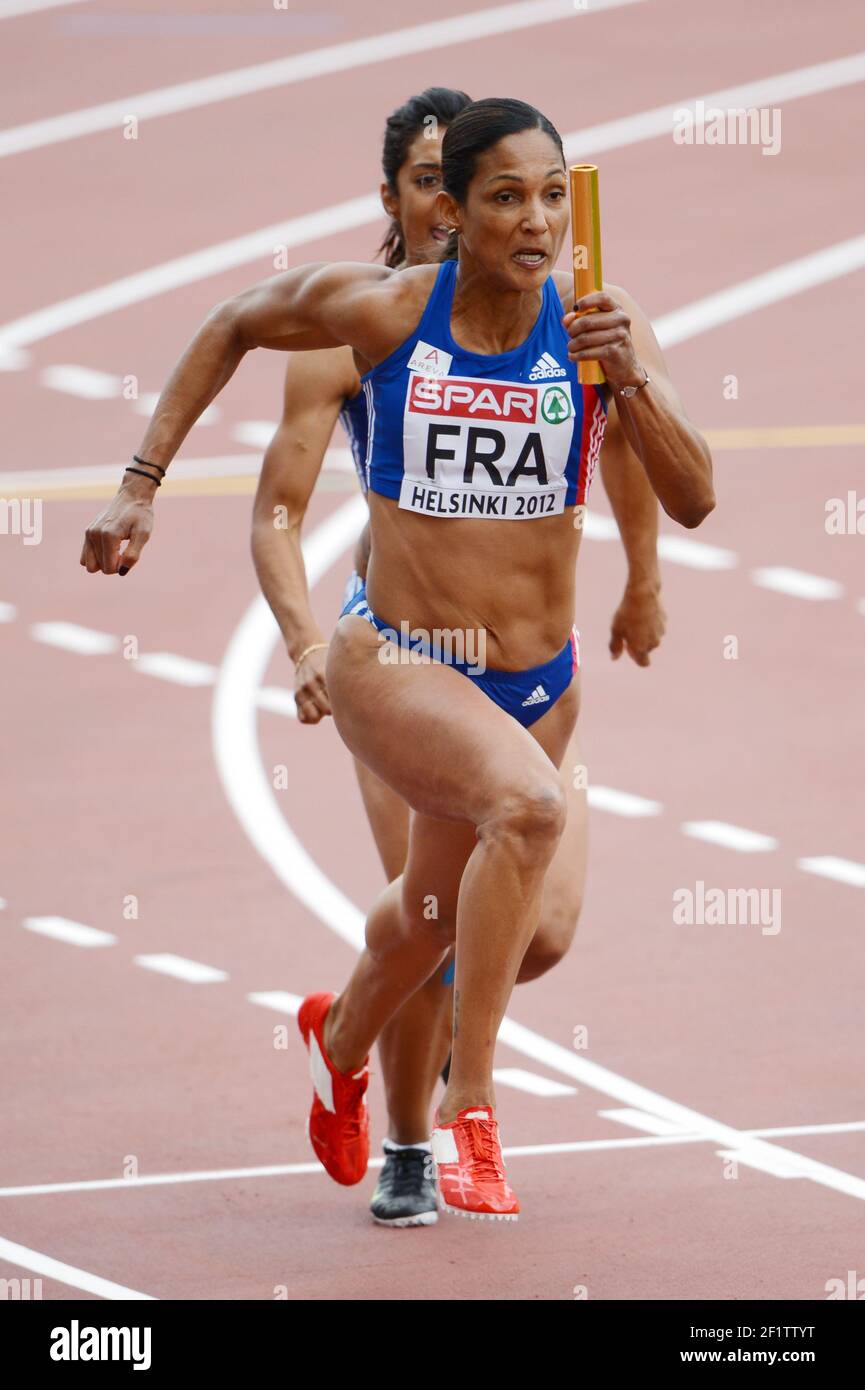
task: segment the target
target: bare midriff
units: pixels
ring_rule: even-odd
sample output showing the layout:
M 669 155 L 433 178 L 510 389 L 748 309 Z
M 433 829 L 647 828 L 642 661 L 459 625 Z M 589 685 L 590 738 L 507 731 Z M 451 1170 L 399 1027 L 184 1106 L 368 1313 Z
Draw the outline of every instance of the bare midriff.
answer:
M 561 515 L 524 521 L 425 517 L 399 507 L 397 501 L 369 491 L 372 543 L 367 582 L 367 597 L 374 614 L 398 630 L 403 621 L 415 629 L 483 632 L 487 667 L 514 672 L 539 665 L 555 657 L 567 642 L 575 617 L 575 568 L 581 532 L 574 524 L 574 509 L 566 507 Z

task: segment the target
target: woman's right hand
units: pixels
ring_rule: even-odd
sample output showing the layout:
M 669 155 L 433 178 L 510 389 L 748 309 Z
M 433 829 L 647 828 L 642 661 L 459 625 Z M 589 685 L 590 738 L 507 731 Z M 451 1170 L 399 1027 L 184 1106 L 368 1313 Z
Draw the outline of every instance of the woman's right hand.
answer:
M 326 683 L 325 670 L 327 655 L 327 647 L 320 647 L 308 654 L 295 669 L 294 693 L 299 723 L 316 724 L 325 716 L 332 714 Z
M 126 473 L 116 495 L 107 507 L 87 529 L 79 563 L 90 573 L 126 574 L 137 562 L 153 528 L 153 499 L 157 484 L 138 475 Z M 129 542 L 121 552 L 124 541 Z

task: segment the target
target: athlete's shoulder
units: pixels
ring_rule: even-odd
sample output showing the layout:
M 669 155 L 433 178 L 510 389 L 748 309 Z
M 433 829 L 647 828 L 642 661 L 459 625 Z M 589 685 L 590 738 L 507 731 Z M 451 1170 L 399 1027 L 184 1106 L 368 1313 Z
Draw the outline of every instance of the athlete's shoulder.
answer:
M 630 323 L 630 333 L 639 353 L 650 352 L 656 371 L 663 361 L 660 347 L 657 341 L 649 316 L 631 292 L 619 285 L 605 283 L 603 288 L 628 316 Z
M 612 297 L 627 313 L 631 314 L 635 311 L 641 314 L 642 310 L 634 296 L 625 288 L 619 285 L 604 281 L 603 286 L 604 291 Z
M 440 267 L 439 263 L 415 265 L 391 272 L 392 276 L 387 289 L 394 300 L 404 304 L 424 304 L 429 297 L 436 282 Z
M 396 273 L 384 266 L 363 262 L 333 262 L 308 265 L 298 269 L 307 273 L 303 277 L 303 289 L 313 297 L 326 298 L 338 292 L 383 290 Z
M 314 267 L 316 285 L 326 288 L 343 285 L 354 286 L 360 289 L 372 289 L 395 299 L 429 292 L 435 281 L 439 268 L 439 264 L 424 264 L 403 268 L 392 268 L 374 263 L 335 262 Z

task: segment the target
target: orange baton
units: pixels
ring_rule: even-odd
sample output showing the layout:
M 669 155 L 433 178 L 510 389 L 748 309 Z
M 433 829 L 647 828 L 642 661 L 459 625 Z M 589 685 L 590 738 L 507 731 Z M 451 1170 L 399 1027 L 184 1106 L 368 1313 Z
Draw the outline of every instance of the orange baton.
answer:
M 572 219 L 574 291 L 576 301 L 583 296 L 603 288 L 601 254 L 600 219 L 597 165 L 589 164 L 571 165 L 569 172 Z M 600 385 L 606 380 L 603 371 L 598 361 L 582 361 L 577 364 L 579 382 L 584 385 Z

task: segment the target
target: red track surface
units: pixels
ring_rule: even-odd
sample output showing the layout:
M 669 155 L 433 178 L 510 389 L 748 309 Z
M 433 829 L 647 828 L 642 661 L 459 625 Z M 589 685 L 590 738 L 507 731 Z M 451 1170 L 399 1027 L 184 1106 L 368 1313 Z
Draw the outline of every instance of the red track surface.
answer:
M 718 1136 L 512 1157 L 508 1166 L 526 1215 L 513 1230 L 453 1224 L 393 1234 L 371 1226 L 365 1206 L 375 1178 L 344 1192 L 316 1171 L 13 1195 L 7 1189 L 118 1179 L 131 1155 L 141 1176 L 311 1163 L 303 1129 L 310 1086 L 293 1019 L 249 1002 L 250 993 L 338 986 L 352 966 L 353 949 L 282 884 L 252 845 L 225 794 L 210 733 L 214 688 L 146 677 L 119 654 L 87 655 L 35 640 L 33 624 L 64 621 L 219 667 L 257 588 L 247 547 L 251 481 L 171 485 L 160 495 L 156 533 L 140 567 L 126 582 L 89 577 L 77 565 L 82 531 L 111 485 L 74 497 L 69 483 L 18 485 L 44 502 L 42 544 L 0 535 L 4 712 L 0 736 L 7 795 L 1 878 L 3 1048 L 0 1238 L 155 1298 L 338 1298 L 571 1299 L 578 1285 L 592 1298 L 824 1299 L 826 1282 L 860 1266 L 865 1137 L 861 1068 L 863 887 L 802 871 L 796 861 L 814 855 L 862 862 L 862 537 L 825 534 L 824 503 L 861 485 L 860 269 L 669 348 L 668 359 L 691 416 L 709 430 L 857 425 L 859 442 L 716 449 L 718 509 L 692 540 L 733 552 L 731 568 L 705 570 L 664 562 L 669 633 L 649 672 L 608 661 L 605 642 L 624 573 L 619 546 L 587 540 L 578 581 L 584 661 L 582 733 L 591 782 L 661 802 L 659 815 L 630 819 L 597 808 L 592 815 L 588 895 L 574 951 L 553 974 L 515 993 L 508 1016 L 577 1057 L 739 1131 L 806 1126 L 776 1144 L 826 1165 L 821 1176 L 780 1177 L 744 1162 L 727 1178 Z M 694 9 L 686 0 L 653 0 L 311 79 L 142 123 L 137 142 L 114 129 L 3 159 L 7 322 L 154 265 L 372 191 L 384 113 L 430 82 L 534 100 L 567 132 L 855 53 L 865 44 L 856 0 L 825 9 L 777 0 Z M 860 86 L 781 102 L 782 149 L 679 147 L 667 135 L 600 154 L 606 270 L 658 316 L 862 232 Z M 407 26 L 409 12 L 390 0 L 291 17 L 289 36 L 224 33 L 238 0 L 185 0 L 184 15 L 211 16 L 214 33 L 148 37 L 93 32 L 123 5 L 79 5 L 0 21 L 6 56 L 0 125 L 10 127 L 190 79 Z M 42 371 L 61 363 L 139 379 L 142 392 L 156 390 L 206 308 L 273 268 L 265 256 L 38 338 L 21 368 L 0 375 L 8 472 L 118 463 L 136 447 L 144 422 L 123 399 L 84 399 L 45 386 Z M 348 758 L 330 724 L 312 730 L 268 711 L 257 721 L 263 769 L 288 766 L 290 789 L 272 794 L 306 852 L 354 904 L 365 906 L 382 882 Z M 501 1085 L 498 1110 L 508 1146 L 636 1139 L 646 1131 L 599 1114 L 629 1103 L 502 1043 L 499 1062 L 577 1086 L 576 1094 L 543 1098 Z M 241 422 L 275 417 L 283 362 L 265 354 L 247 362 L 220 401 L 220 420 L 194 430 L 181 458 L 250 454 L 232 435 Z M 702 880 L 708 887 L 780 889 L 783 927 L 674 925 L 671 895 Z M 837 581 L 839 596 L 816 601 L 756 585 L 753 569 L 782 566 Z M 359 226 L 293 249 L 290 261 L 368 257 L 379 226 Z M 749 855 L 681 833 L 690 821 L 721 821 L 774 837 L 778 847 Z M 60 917 L 114 934 L 115 944 L 90 951 L 22 928 L 38 917 Z M 166 952 L 226 971 L 223 982 L 195 984 L 140 968 L 135 957 Z M 308 535 L 352 496 L 347 476 L 329 472 L 313 504 Z M 324 624 L 336 614 L 349 546 L 313 590 Z M 74 1276 L 43 1279 L 45 1298 L 81 1297 Z M 477 0 L 442 0 L 437 19 L 485 7 Z M 265 681 L 289 686 L 289 664 L 277 653 Z M 374 1134 L 383 1135 L 381 1087 L 372 1081 Z M 38 1269 L 2 1258 L 0 1279 Z M 577 1026 L 588 1027 L 588 1050 L 571 1048 Z M 728 373 L 739 378 L 738 400 L 722 395 Z M 738 637 L 738 660 L 723 659 L 726 636 Z M 123 917 L 128 894 L 139 897 L 138 920 Z

